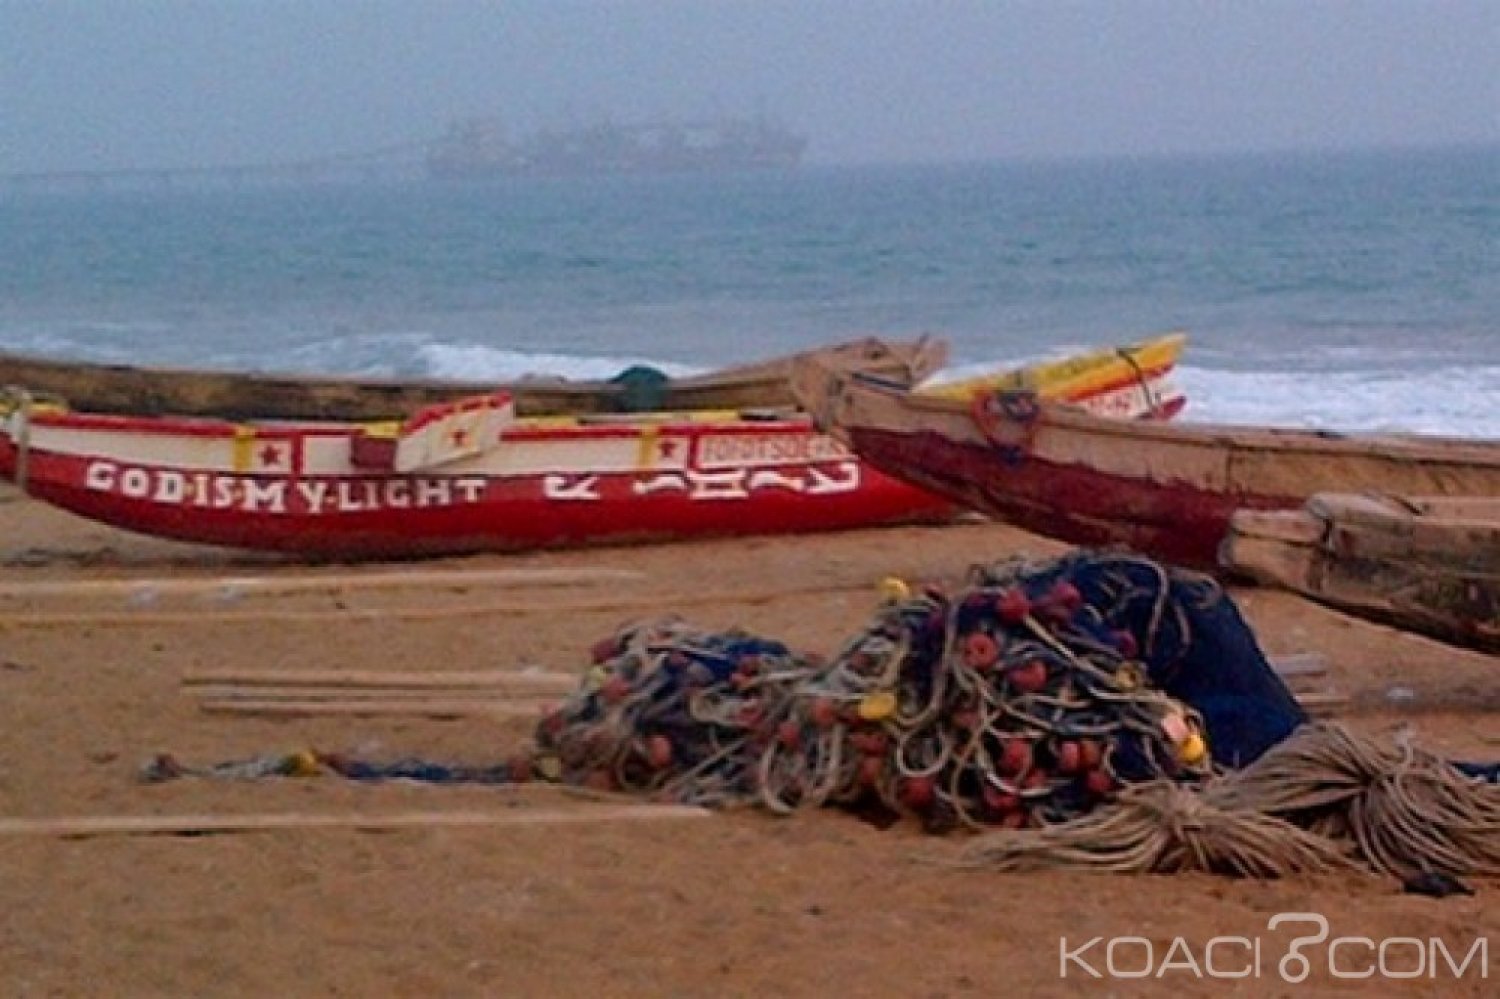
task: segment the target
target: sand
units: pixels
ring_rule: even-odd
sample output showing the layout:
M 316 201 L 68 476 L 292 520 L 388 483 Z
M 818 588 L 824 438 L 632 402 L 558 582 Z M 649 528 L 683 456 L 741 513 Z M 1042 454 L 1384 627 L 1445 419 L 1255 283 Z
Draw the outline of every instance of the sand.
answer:
M 699 819 L 619 820 L 365 832 L 344 828 L 149 836 L 0 835 L 0 995 L 47 996 L 915 995 L 1220 994 L 1493 994 L 1500 976 L 1500 883 L 1479 881 L 1475 897 L 1421 898 L 1377 877 L 1258 883 L 1199 876 L 1003 875 L 946 868 L 962 837 L 930 837 L 905 824 L 883 831 L 833 810 L 779 819 L 748 810 Z M 131 536 L 80 520 L 0 492 L 0 817 L 212 814 L 550 813 L 603 807 L 553 789 L 354 784 L 329 776 L 232 783 L 189 779 L 147 786 L 136 779 L 142 762 L 163 751 L 197 764 L 302 748 L 492 764 L 525 742 L 527 720 L 327 717 L 284 720 L 203 714 L 181 686 L 183 673 L 209 667 L 439 670 L 582 667 L 590 644 L 624 621 L 674 611 L 706 627 L 740 626 L 808 650 L 831 650 L 869 617 L 880 577 L 956 579 L 972 562 L 1062 551 L 1062 546 L 995 523 L 877 530 L 795 539 L 751 539 L 451 560 L 415 569 L 631 569 L 641 577 L 523 588 L 414 581 L 411 586 L 270 594 L 125 589 L 31 595 L 14 584 L 106 578 L 176 579 L 388 571 L 395 567 L 308 566 Z M 1319 653 L 1329 661 L 1328 685 L 1350 698 L 1337 717 L 1370 734 L 1412 725 L 1421 744 L 1472 759 L 1500 756 L 1500 661 L 1348 618 L 1284 593 L 1233 591 L 1268 653 Z M 1336 936 L 1441 938 L 1457 956 L 1484 938 L 1489 966 L 1407 981 L 1334 981 L 1317 946 L 1307 983 L 1289 985 L 1277 970 L 1290 938 L 1316 930 L 1308 923 L 1269 930 L 1274 913 L 1318 912 Z M 1145 937 L 1156 971 L 1179 936 L 1201 970 L 1212 937 L 1258 938 L 1263 947 L 1258 979 L 1214 980 L 1180 967 L 1148 981 L 1095 980 L 1076 962 L 1060 977 L 1059 938 L 1074 946 L 1094 937 Z M 1141 943 L 1119 950 L 1121 971 L 1145 966 Z M 1085 954 L 1085 963 L 1107 973 L 1104 942 Z M 1239 950 L 1220 952 L 1228 970 L 1246 963 Z M 1368 951 L 1351 950 L 1350 967 L 1370 965 Z

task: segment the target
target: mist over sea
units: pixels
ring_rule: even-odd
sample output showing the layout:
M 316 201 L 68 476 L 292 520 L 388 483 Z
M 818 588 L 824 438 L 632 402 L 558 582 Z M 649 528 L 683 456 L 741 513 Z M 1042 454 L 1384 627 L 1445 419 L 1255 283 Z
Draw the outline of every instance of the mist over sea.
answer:
M 958 368 L 994 367 L 1182 328 L 1191 337 L 1178 380 L 1189 392 L 1188 419 L 1500 437 L 1500 148 L 952 166 L 811 167 L 789 172 L 457 183 L 387 182 L 340 186 L 0 193 L 0 349 L 71 358 L 238 369 L 505 379 L 542 371 L 576 377 L 607 376 L 636 361 L 686 373 L 864 334 L 946 336 Z

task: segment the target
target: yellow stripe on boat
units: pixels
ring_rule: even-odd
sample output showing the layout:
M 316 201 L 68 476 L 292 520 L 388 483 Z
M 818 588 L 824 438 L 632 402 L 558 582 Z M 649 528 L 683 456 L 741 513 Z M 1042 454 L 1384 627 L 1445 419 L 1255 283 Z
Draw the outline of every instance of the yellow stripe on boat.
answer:
M 1103 388 L 1139 377 L 1142 371 L 1158 370 L 1174 364 L 1186 345 L 1186 333 L 1172 332 L 1123 348 L 1104 348 L 1055 361 L 1042 362 L 1022 368 L 916 389 L 920 394 L 952 399 L 965 399 L 981 391 L 996 389 L 1022 389 L 1035 391 L 1044 398 L 1085 395 Z
M 636 464 L 638 471 L 647 471 L 654 468 L 660 433 L 660 424 L 649 422 L 642 426 L 639 437 Z
M 394 440 L 399 437 L 402 424 L 401 421 L 390 420 L 360 424 L 364 436 L 374 439 Z
M 253 452 L 256 439 L 256 431 L 253 427 L 242 424 L 237 424 L 234 429 L 232 441 L 232 470 L 237 473 L 244 473 L 251 470 L 253 463 Z

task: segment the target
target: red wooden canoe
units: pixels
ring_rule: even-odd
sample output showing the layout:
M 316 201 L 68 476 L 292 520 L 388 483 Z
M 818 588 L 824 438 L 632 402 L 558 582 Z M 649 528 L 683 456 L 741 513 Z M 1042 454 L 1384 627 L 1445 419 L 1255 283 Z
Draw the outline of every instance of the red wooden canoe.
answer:
M 1264 510 L 1298 508 L 1313 493 L 1374 491 L 1433 496 L 1500 496 L 1500 442 L 1394 434 L 1368 435 L 1111 419 L 1021 393 L 983 393 L 968 400 L 934 399 L 813 360 L 801 364 L 793 377 L 795 391 L 819 426 L 829 430 L 872 467 L 966 506 L 1066 542 L 1085 545 L 1120 544 L 1177 564 L 1213 569 L 1232 514 L 1239 509 Z
M 0 436 L 0 471 L 35 497 L 87 517 L 138 532 L 182 540 L 340 559 L 393 558 L 709 535 L 810 532 L 950 517 L 951 502 L 876 472 L 798 413 L 769 418 L 720 412 L 561 418 L 516 418 L 510 396 L 499 394 L 423 410 L 397 430 L 356 423 L 270 421 L 246 423 L 184 417 L 140 417 L 87 413 L 25 403 L 13 405 Z M 1164 380 L 1181 342 L 1174 341 L 1168 360 L 1144 371 L 1129 351 L 1098 355 L 1101 367 L 1041 365 L 1043 386 L 1105 411 L 1149 415 L 1174 408 L 1175 393 Z

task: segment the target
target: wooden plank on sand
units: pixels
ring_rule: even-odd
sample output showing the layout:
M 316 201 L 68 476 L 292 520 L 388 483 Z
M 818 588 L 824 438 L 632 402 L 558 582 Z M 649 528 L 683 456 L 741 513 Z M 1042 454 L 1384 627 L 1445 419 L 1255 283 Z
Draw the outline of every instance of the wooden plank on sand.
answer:
M 1350 702 L 1346 695 L 1332 692 L 1306 692 L 1292 695 L 1308 714 L 1317 717 L 1327 717 L 1336 713 L 1340 708 L 1347 708 Z
M 1283 677 L 1316 676 L 1326 674 L 1328 666 L 1326 656 L 1315 651 L 1268 656 L 1268 660 L 1274 671 Z
M 456 606 L 401 606 L 312 610 L 277 608 L 220 611 L 208 609 L 180 611 L 77 611 L 0 614 L 0 626 L 31 627 L 89 625 L 115 626 L 219 625 L 233 623 L 308 623 L 393 620 L 412 621 L 433 621 L 479 616 L 540 614 L 550 616 L 591 613 L 660 612 L 662 608 L 724 604 L 759 604 L 806 595 L 829 594 L 874 588 L 872 583 L 815 585 L 731 593 L 703 592 L 581 601 L 538 601 L 472 604 Z
M 332 829 L 379 831 L 433 828 L 580 825 L 627 821 L 651 821 L 708 817 L 712 812 L 695 806 L 660 804 L 592 805 L 565 809 L 522 808 L 483 812 L 399 812 L 378 814 L 289 812 L 282 813 L 155 815 L 111 815 L 29 818 L 0 817 L 0 836 L 38 835 L 73 838 L 106 835 L 178 835 L 289 830 Z
M 483 716 L 494 718 L 537 718 L 541 714 L 539 702 L 521 702 L 482 698 L 456 699 L 397 699 L 372 697 L 341 700 L 226 699 L 200 701 L 200 709 L 206 713 L 286 717 L 412 715 L 440 718 Z
M 576 689 L 581 681 L 578 677 L 558 672 L 526 672 L 511 670 L 435 671 L 391 671 L 312 669 L 303 670 L 205 669 L 185 673 L 181 681 L 186 686 L 287 687 L 327 687 L 413 689 L 478 689 L 501 692 L 518 691 L 556 693 L 567 693 Z
M 536 704 L 564 696 L 548 690 L 509 690 L 435 687 L 431 688 L 382 688 L 297 686 L 287 687 L 261 686 L 214 686 L 186 688 L 202 702 L 236 702 L 255 701 L 278 702 L 318 702 L 371 701 L 381 703 L 416 703 L 449 700 L 486 704 L 506 701 Z
M 239 594 L 284 595 L 313 592 L 425 587 L 540 587 L 612 582 L 638 581 L 646 577 L 641 571 L 601 567 L 535 568 L 419 570 L 412 569 L 358 572 L 278 574 L 255 576 L 161 577 L 24 581 L 9 580 L 0 584 L 0 597 L 70 597 L 150 594 L 155 595 L 188 595 L 218 592 Z

